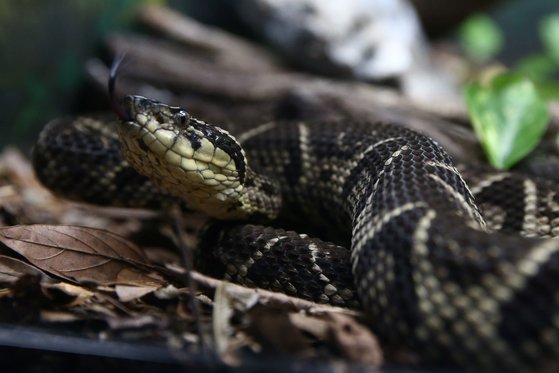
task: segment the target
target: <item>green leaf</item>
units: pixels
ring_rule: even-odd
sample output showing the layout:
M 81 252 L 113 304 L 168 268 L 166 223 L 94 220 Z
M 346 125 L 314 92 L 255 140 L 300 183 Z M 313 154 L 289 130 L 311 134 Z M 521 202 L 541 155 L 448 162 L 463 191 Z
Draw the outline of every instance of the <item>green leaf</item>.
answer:
M 503 43 L 503 34 L 491 18 L 482 14 L 478 14 L 468 18 L 461 26 L 459 30 L 459 37 L 463 48 L 466 54 L 472 59 L 480 63 L 485 62 L 491 59 L 501 50 Z
M 507 72 L 496 76 L 486 84 L 475 82 L 466 87 L 465 95 L 469 113 L 476 133 L 491 164 L 498 169 L 508 169 L 525 156 L 538 144 L 545 130 L 549 120 L 549 113 L 546 102 L 540 97 L 536 85 L 529 79 L 521 75 Z
M 539 28 L 540 36 L 547 52 L 552 59 L 555 63 L 559 64 L 559 13 L 558 13 L 547 16 L 540 21 Z

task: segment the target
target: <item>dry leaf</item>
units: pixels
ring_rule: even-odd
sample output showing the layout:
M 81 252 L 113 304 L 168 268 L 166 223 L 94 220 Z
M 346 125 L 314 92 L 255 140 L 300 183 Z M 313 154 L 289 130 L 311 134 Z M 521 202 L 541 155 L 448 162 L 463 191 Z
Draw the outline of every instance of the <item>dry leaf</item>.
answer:
M 69 226 L 35 225 L 17 226 L 0 228 L 0 242 L 23 256 L 36 266 L 48 272 L 69 280 L 77 282 L 90 282 L 102 285 L 108 285 L 118 283 L 118 276 L 125 269 L 138 272 L 145 271 L 150 265 L 144 254 L 138 247 L 121 237 L 107 231 L 90 228 Z
M 142 297 L 147 294 L 151 293 L 159 288 L 158 286 L 147 286 L 143 287 L 126 285 L 116 285 L 115 288 L 116 293 L 120 301 L 124 302 L 128 302 Z
M 112 330 L 120 329 L 133 329 L 147 327 L 147 326 L 162 325 L 165 321 L 158 319 L 151 315 L 143 315 L 136 317 L 112 317 L 105 319 L 109 325 Z
M 377 339 L 372 333 L 370 329 L 359 323 L 354 318 L 341 314 L 330 313 L 324 315 L 324 318 L 329 321 L 331 338 L 336 343 L 339 350 L 346 359 L 354 362 L 376 367 L 380 367 L 383 362 L 383 352 Z
M 354 363 L 377 367 L 381 367 L 383 360 L 383 354 L 377 339 L 367 327 L 359 323 L 352 317 L 337 313 L 326 313 L 318 317 L 313 315 L 313 317 L 300 313 L 291 313 L 289 316 L 292 323 L 302 330 L 312 335 L 319 340 L 330 346 L 344 358 Z
M 102 317 L 103 318 L 117 318 L 118 316 L 117 312 L 111 304 L 103 303 L 95 303 L 87 305 L 87 309 L 90 313 L 95 314 Z
M 312 347 L 311 340 L 303 334 L 301 329 L 297 328 L 291 321 L 288 313 L 282 310 L 259 305 L 250 310 L 250 323 L 247 329 L 250 334 L 258 343 L 262 345 L 264 351 L 271 353 L 277 353 L 304 358 L 317 357 L 317 351 Z
M 8 283 L 12 283 L 18 280 L 22 276 L 27 274 L 28 275 L 38 276 L 43 274 L 40 270 L 29 264 L 18 259 L 14 258 L 8 256 L 0 255 L 0 282 Z
M 181 293 L 180 289 L 178 289 L 173 285 L 172 284 L 158 289 L 154 292 L 154 294 L 158 299 L 167 300 L 174 299 L 178 298 Z
M 167 283 L 163 278 L 155 273 L 145 273 L 140 271 L 133 268 L 124 268 L 118 273 L 116 281 L 118 285 L 122 285 L 144 287 L 156 287 L 158 288 Z
M 58 283 L 46 284 L 42 284 L 44 290 L 47 292 L 54 290 L 60 291 L 67 295 L 72 297 L 74 299 L 70 302 L 65 304 L 66 307 L 73 307 L 89 301 L 95 294 L 95 293 L 82 287 L 67 283 L 59 282 Z
M 305 313 L 301 312 L 293 313 L 289 313 L 290 321 L 298 328 L 312 335 L 317 339 L 325 342 L 328 338 L 329 328 L 328 321 L 327 321 L 315 316 L 310 316 Z
M 137 299 L 162 287 L 165 283 L 163 279 L 153 274 L 147 275 L 138 271 L 126 268 L 117 274 L 117 284 L 114 288 L 119 299 L 124 302 L 128 302 Z
M 231 319 L 236 311 L 244 313 L 258 302 L 259 297 L 256 292 L 251 292 L 239 293 L 235 291 L 236 286 L 223 281 L 218 285 L 215 292 L 212 322 L 216 351 L 223 360 L 232 365 L 237 365 L 239 361 L 235 355 L 235 351 L 238 349 L 239 345 L 238 341 L 233 341 L 232 339 L 235 333 L 235 329 L 231 323 Z
M 40 312 L 41 320 L 47 322 L 72 322 L 81 320 L 81 318 L 75 314 L 69 312 L 44 310 Z

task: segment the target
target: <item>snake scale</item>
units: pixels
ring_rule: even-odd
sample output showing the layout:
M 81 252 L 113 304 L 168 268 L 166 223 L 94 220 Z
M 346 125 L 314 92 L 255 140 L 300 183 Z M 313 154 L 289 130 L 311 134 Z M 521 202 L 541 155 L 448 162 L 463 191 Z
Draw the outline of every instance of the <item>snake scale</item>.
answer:
M 449 362 L 472 369 L 523 370 L 555 363 L 559 353 L 559 241 L 549 238 L 559 233 L 559 197 L 551 184 L 508 173 L 478 173 L 471 177 L 469 188 L 445 151 L 429 137 L 389 123 L 343 122 L 270 122 L 238 135 L 236 139 L 225 131 L 194 118 L 187 111 L 138 96 L 126 96 L 119 107 L 119 124 L 88 118 L 52 121 L 43 131 L 34 150 L 33 163 L 40 180 L 60 195 L 93 203 L 162 208 L 179 200 L 184 209 L 197 210 L 228 222 L 217 223 L 206 231 L 205 247 L 227 278 L 322 302 L 363 308 L 370 319 L 374 331 L 388 344 L 407 345 L 427 359 Z M 280 221 L 311 222 L 341 246 L 303 235 L 266 226 L 232 222 L 237 219 L 268 224 L 279 217 Z

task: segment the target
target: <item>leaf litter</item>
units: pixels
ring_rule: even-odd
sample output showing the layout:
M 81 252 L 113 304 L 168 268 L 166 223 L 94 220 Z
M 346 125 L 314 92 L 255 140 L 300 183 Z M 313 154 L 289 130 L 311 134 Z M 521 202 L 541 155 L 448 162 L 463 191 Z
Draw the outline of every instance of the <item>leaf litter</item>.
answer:
M 20 325 L 32 325 L 55 329 L 61 325 L 71 326 L 76 333 L 101 340 L 122 340 L 132 343 L 139 341 L 174 349 L 175 353 L 213 351 L 225 365 L 239 366 L 260 356 L 283 361 L 333 362 L 375 368 L 383 365 L 383 352 L 376 338 L 362 320 L 358 312 L 322 305 L 259 289 L 250 289 L 192 272 L 191 277 L 201 290 L 194 293 L 186 285 L 186 274 L 179 250 L 171 237 L 172 223 L 156 212 L 101 208 L 65 201 L 54 196 L 35 179 L 29 161 L 16 150 L 6 149 L 0 156 L 0 321 Z M 193 296 L 200 311 L 195 321 L 189 298 Z M 185 234 L 189 246 L 196 239 Z M 199 341 L 207 341 L 202 347 Z

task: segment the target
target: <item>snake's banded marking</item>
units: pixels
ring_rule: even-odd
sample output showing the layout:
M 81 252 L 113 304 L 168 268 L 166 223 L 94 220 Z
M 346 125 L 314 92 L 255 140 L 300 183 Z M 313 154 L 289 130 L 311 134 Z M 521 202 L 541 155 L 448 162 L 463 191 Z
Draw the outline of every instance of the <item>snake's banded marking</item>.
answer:
M 263 246 L 262 249 L 256 249 L 250 257 L 244 262 L 238 265 L 234 266 L 228 266 L 226 274 L 230 280 L 233 279 L 233 276 L 238 276 L 242 278 L 246 277 L 249 269 L 257 261 L 263 259 L 268 251 L 275 245 L 280 241 L 288 237 L 286 236 L 280 236 L 269 239 Z
M 270 130 L 276 127 L 278 123 L 274 122 L 269 122 L 264 124 L 263 124 L 256 127 L 247 131 L 246 131 L 237 137 L 238 143 L 242 144 L 251 138 Z
M 467 184 L 462 176 L 458 170 L 456 166 L 447 163 L 432 161 L 430 160 L 425 163 L 429 166 L 442 168 L 453 173 L 460 181 L 465 187 L 467 192 L 467 200 L 470 205 L 470 209 L 475 206 L 474 198 L 474 194 Z M 480 218 L 478 210 L 476 214 L 478 219 Z M 484 221 L 484 219 L 480 219 L 482 220 L 477 221 Z
M 478 194 L 484 190 L 485 189 L 490 187 L 495 183 L 499 182 L 508 178 L 510 174 L 506 173 L 498 173 L 493 175 L 492 175 L 485 179 L 479 182 L 479 184 L 472 186 L 470 186 L 470 190 L 471 192 L 474 196 Z
M 538 198 L 537 197 L 537 189 L 535 184 L 533 181 L 526 179 L 523 184 L 524 190 L 524 215 L 522 225 L 522 234 L 527 237 L 533 237 L 537 236 L 537 224 L 536 219 Z
M 363 210 L 364 214 L 358 215 L 357 220 L 358 221 L 356 227 L 359 228 L 361 224 L 366 225 L 370 228 L 363 237 L 358 237 L 359 241 L 354 243 L 356 248 L 351 253 L 353 264 L 353 271 L 359 264 L 359 260 L 362 250 L 367 246 L 363 243 L 373 239 L 375 235 L 382 229 L 384 225 L 388 223 L 393 219 L 400 216 L 406 212 L 420 208 L 425 208 L 428 206 L 422 201 L 418 201 L 414 202 L 408 202 L 394 209 L 373 217 L 372 222 L 365 222 L 366 216 L 371 217 L 365 213 L 371 210 L 371 205 L 370 203 L 366 205 L 366 209 Z
M 462 208 L 462 210 L 467 212 L 467 214 L 474 224 L 474 228 L 478 224 L 480 224 L 482 229 L 485 227 L 485 222 L 483 218 L 480 214 L 478 210 L 474 207 L 473 200 L 468 201 L 465 199 L 470 197 L 459 193 L 451 186 L 443 180 L 438 176 L 430 173 L 429 177 L 434 180 L 437 184 L 441 185 L 458 203 Z

